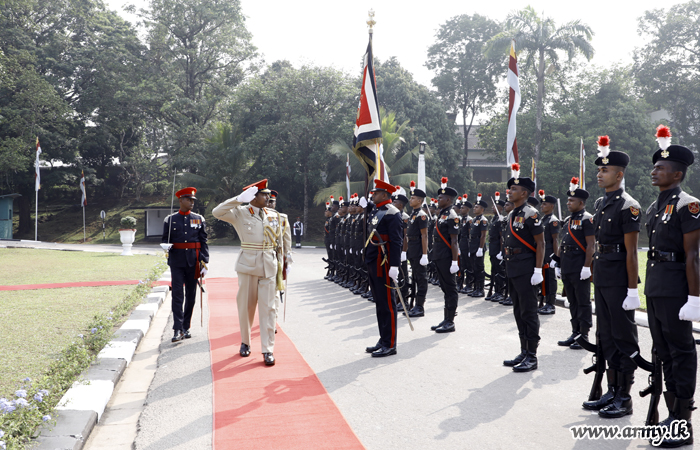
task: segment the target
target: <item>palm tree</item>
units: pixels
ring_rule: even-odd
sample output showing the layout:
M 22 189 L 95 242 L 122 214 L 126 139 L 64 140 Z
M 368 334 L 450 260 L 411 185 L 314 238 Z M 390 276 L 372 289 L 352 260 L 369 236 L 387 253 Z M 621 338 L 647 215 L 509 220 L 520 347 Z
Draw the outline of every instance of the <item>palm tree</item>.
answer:
M 590 42 L 594 33 L 588 25 L 583 24 L 578 20 L 569 22 L 558 28 L 553 19 L 548 17 L 539 16 L 530 5 L 522 10 L 511 13 L 506 20 L 507 30 L 502 32 L 491 38 L 487 44 L 486 51 L 487 56 L 505 53 L 511 44 L 511 40 L 515 40 L 515 50 L 525 52 L 526 58 L 523 67 L 527 70 L 535 70 L 538 89 L 537 96 L 536 130 L 534 156 L 536 164 L 538 164 L 542 137 L 542 120 L 544 109 L 545 83 L 545 76 L 559 68 L 559 51 L 565 51 L 569 61 L 580 51 L 589 61 L 593 56 L 595 51 Z
M 395 185 L 409 186 L 411 180 L 417 180 L 417 173 L 407 171 L 417 166 L 419 146 L 407 151 L 402 151 L 401 145 L 406 142 L 402 135 L 408 127 L 409 119 L 401 124 L 397 122 L 395 112 L 387 112 L 380 106 L 381 127 L 383 140 L 384 158 L 391 183 Z M 338 142 L 331 145 L 330 152 L 339 157 L 344 162 L 337 174 L 345 172 L 346 155 L 350 155 L 351 174 L 356 174 L 354 178 L 358 178 L 365 173 L 360 161 L 356 158 L 350 146 L 342 142 Z M 337 198 L 347 196 L 347 186 L 345 180 L 334 183 L 326 188 L 319 190 L 314 197 L 314 204 L 318 205 L 326 202 L 331 195 Z M 356 193 L 364 194 L 364 181 L 351 181 L 350 186 L 351 193 Z M 432 180 L 426 177 L 426 188 L 430 191 L 436 191 L 440 186 Z M 430 150 L 428 146 L 425 156 L 429 160 Z

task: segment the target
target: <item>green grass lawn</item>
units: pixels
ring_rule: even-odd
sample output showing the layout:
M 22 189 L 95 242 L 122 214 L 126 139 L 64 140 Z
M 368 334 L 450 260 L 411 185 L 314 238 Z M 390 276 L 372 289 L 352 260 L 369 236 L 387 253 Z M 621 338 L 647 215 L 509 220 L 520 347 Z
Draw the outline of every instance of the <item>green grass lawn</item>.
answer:
M 644 251 L 638 251 L 638 257 L 639 275 L 641 282 L 638 287 L 639 294 L 641 303 L 641 309 L 646 311 L 646 301 L 644 293 L 644 285 L 646 273 L 647 253 Z M 487 273 L 491 273 L 491 265 L 489 257 L 485 257 L 485 269 Z M 561 295 L 563 288 L 562 280 L 558 280 L 558 284 L 557 293 Z M 593 289 L 591 289 L 591 296 L 593 296 Z
M 0 295 L 0 385 L 0 398 L 14 391 L 18 383 L 25 377 L 36 378 L 45 372 L 51 362 L 69 345 L 79 339 L 78 334 L 89 334 L 90 330 L 85 328 L 95 315 L 106 313 L 118 305 L 136 286 L 106 286 L 16 291 L 3 291 Z M 163 257 L 142 255 L 131 257 L 121 257 L 116 254 L 23 249 L 0 249 L 0 258 L 9 263 L 4 266 L 2 285 L 88 281 L 134 280 L 143 278 L 148 270 L 153 268 Z

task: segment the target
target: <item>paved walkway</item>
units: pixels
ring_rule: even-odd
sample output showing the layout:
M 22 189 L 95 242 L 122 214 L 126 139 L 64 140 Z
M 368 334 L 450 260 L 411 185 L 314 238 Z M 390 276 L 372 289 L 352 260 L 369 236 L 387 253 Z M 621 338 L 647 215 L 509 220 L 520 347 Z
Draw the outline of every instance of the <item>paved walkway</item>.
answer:
M 414 320 L 415 332 L 411 332 L 404 317 L 399 319 L 398 356 L 376 359 L 364 353 L 364 348 L 378 340 L 374 305 L 323 279 L 322 250 L 297 249 L 290 279 L 286 321 L 280 316 L 280 325 L 318 377 L 366 449 L 456 449 L 471 448 L 596 449 L 651 448 L 644 440 L 573 440 L 569 427 L 576 425 L 642 426 L 649 399 L 640 399 L 637 392 L 646 386 L 646 373 L 639 371 L 633 390 L 636 413 L 620 420 L 604 420 L 580 407 L 590 391 L 592 377 L 581 372 L 591 361 L 591 353 L 558 347 L 555 342 L 570 335 L 568 310 L 559 307 L 555 315 L 542 317 L 539 370 L 519 375 L 502 366 L 502 360 L 514 357 L 520 350 L 511 308 L 460 295 L 455 334 L 437 335 L 429 330 L 442 319 L 442 298 L 440 290 L 430 285 L 425 317 Z M 145 404 L 132 442 L 137 449 L 208 449 L 212 447 L 212 380 L 207 328 L 200 329 L 196 308 L 192 339 L 177 345 L 170 344 L 171 324 L 163 325 L 157 367 L 149 391 L 131 401 Z M 238 249 L 217 247 L 211 249 L 211 277 L 234 277 L 233 269 Z M 648 328 L 638 328 L 642 353 L 648 357 L 652 345 Z M 284 352 L 276 352 L 276 370 L 283 371 L 288 358 Z M 251 358 L 260 358 L 259 349 L 254 347 Z M 327 448 L 326 443 L 320 440 L 315 448 Z M 252 368 L 264 375 L 266 366 Z M 257 429 L 243 431 L 255 435 Z M 106 448 L 92 444 L 86 448 Z M 113 401 L 120 405 L 119 395 Z

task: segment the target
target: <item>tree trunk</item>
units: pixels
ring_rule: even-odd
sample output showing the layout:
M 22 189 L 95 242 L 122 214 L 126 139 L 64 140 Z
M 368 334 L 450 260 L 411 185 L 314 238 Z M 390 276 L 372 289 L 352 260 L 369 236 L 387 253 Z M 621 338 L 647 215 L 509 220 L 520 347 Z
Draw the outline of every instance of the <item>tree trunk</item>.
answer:
M 535 165 L 539 165 L 540 153 L 542 138 L 542 128 L 543 110 L 544 92 L 545 88 L 544 84 L 545 70 L 545 65 L 544 52 L 540 50 L 539 57 L 539 62 L 537 74 L 538 94 L 537 99 L 536 129 L 534 155 Z
M 303 209 L 303 223 L 307 231 L 309 228 L 308 219 L 308 169 L 305 165 L 303 181 L 304 185 Z M 304 234 L 307 235 L 308 231 Z

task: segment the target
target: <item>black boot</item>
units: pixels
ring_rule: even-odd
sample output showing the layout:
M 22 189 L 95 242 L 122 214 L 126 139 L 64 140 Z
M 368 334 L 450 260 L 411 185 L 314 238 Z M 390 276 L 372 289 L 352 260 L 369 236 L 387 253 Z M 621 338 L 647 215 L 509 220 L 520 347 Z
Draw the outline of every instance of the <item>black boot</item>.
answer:
M 506 298 L 501 302 L 500 301 L 498 302 L 505 306 L 511 306 L 513 305 L 513 301 L 511 297 L 509 296 Z
M 672 393 L 674 402 L 673 407 L 669 409 L 670 414 L 669 418 L 660 423 L 659 426 L 671 427 L 672 422 L 684 420 L 686 421 L 685 427 L 675 427 L 676 431 L 685 431 L 688 433 L 684 436 L 671 436 L 664 439 L 658 446 L 664 448 L 675 448 L 693 443 L 692 426 L 691 422 L 692 410 L 695 409 L 693 399 L 682 399 L 676 398 Z M 666 397 L 667 392 L 664 392 L 664 396 Z
M 533 340 L 531 341 L 527 341 L 527 352 L 525 358 L 518 364 L 514 366 L 512 370 L 515 372 L 527 372 L 535 370 L 538 368 L 538 363 L 536 355 L 538 345 L 538 341 Z
M 582 405 L 584 409 L 598 411 L 612 403 L 612 402 L 617 390 L 617 371 L 609 368 L 606 371 L 607 382 L 609 390 L 598 399 L 586 401 Z
M 408 317 L 423 317 L 424 315 L 424 308 L 425 298 L 417 297 L 416 300 L 416 304 L 413 309 L 411 309 L 408 313 Z
M 632 400 L 630 393 L 631 387 L 634 382 L 634 374 L 625 374 L 618 372 L 617 375 L 617 388 L 615 396 L 610 404 L 598 411 L 599 416 L 605 418 L 620 418 L 633 413 Z
M 504 366 L 513 367 L 517 365 L 525 358 L 527 351 L 527 342 L 524 338 L 520 338 L 521 348 L 521 353 L 511 360 L 504 360 L 503 363 Z
M 582 325 L 579 333 L 584 341 L 588 341 L 589 328 L 587 327 L 588 326 Z M 574 341 L 569 347 L 574 350 L 580 350 L 584 348 L 577 342 L 579 341 Z
M 455 331 L 455 326 L 454 322 L 455 312 L 453 311 L 449 311 L 445 308 L 445 319 L 440 326 L 437 327 L 434 331 L 437 333 L 446 333 Z
M 567 347 L 571 346 L 575 341 L 575 337 L 578 336 L 579 332 L 575 330 L 572 330 L 572 334 L 567 338 L 565 340 L 559 341 L 558 340 L 557 345 Z

